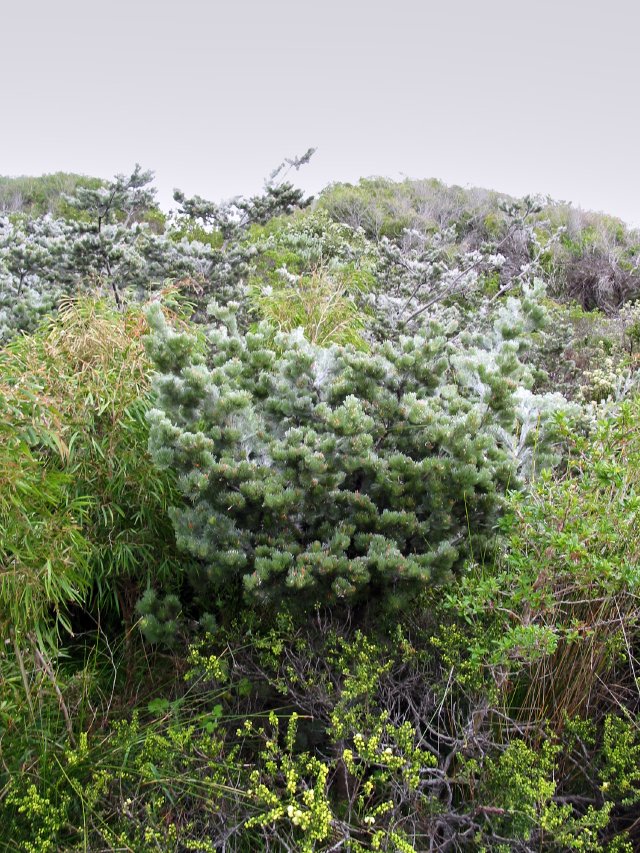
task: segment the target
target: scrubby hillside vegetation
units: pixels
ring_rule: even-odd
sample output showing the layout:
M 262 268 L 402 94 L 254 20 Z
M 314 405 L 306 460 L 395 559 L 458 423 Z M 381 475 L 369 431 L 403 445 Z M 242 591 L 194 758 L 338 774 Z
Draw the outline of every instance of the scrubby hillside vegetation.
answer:
M 34 217 L 50 214 L 56 216 L 70 216 L 71 209 L 65 200 L 65 195 L 72 194 L 80 187 L 97 188 L 107 183 L 99 179 L 68 173 L 60 172 L 36 177 L 25 176 L 17 177 L 0 177 L 0 212 L 5 215 L 14 214 L 24 214 Z
M 0 850 L 47 851 L 589 851 L 631 853 L 640 846 L 639 542 L 640 418 L 637 352 L 640 332 L 640 235 L 617 220 L 546 199 L 518 199 L 426 181 L 363 180 L 356 185 L 333 185 L 311 200 L 289 180 L 312 151 L 275 169 L 260 195 L 218 203 L 176 192 L 172 216 L 158 210 L 149 171 L 102 181 L 62 175 L 0 181 L 0 627 Z

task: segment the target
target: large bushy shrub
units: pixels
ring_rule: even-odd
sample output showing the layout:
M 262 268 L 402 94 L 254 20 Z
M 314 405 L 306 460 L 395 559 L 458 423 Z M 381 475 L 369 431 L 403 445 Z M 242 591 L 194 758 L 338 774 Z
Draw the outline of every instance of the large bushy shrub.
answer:
M 357 599 L 362 593 L 401 596 L 414 587 L 443 580 L 459 569 L 468 553 L 483 551 L 492 536 L 501 494 L 516 483 L 520 463 L 530 464 L 532 447 L 537 440 L 542 460 L 547 439 L 540 412 L 560 402 L 527 393 L 532 377 L 518 358 L 522 333 L 541 319 L 534 290 L 521 302 L 512 299 L 498 315 L 489 334 L 455 334 L 434 322 L 419 335 L 378 346 L 365 355 L 349 347 L 312 345 L 302 333 L 277 334 L 266 324 L 241 335 L 230 311 L 217 310 L 222 323 L 208 332 L 209 349 L 195 336 L 172 330 L 156 305 L 148 313 L 153 332 L 148 348 L 158 371 L 156 408 L 151 414 L 151 448 L 157 463 L 176 472 L 185 501 L 172 513 L 179 545 L 204 562 L 212 589 L 233 590 L 242 581 L 247 596 L 261 602 L 278 601 L 284 596 L 308 603 Z

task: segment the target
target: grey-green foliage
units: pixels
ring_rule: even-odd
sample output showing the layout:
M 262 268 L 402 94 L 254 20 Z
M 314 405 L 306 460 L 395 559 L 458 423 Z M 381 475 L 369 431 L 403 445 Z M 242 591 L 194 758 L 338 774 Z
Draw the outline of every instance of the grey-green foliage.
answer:
M 96 225 L 99 233 L 103 225 L 109 224 L 112 219 L 119 217 L 127 226 L 138 216 L 143 214 L 155 206 L 155 190 L 149 186 L 153 178 L 153 172 L 141 170 L 141 165 L 137 164 L 130 176 L 119 174 L 111 181 L 97 187 L 77 185 L 73 194 L 65 196 L 66 202 L 73 208 L 86 213 Z
M 197 195 L 188 199 L 181 190 L 174 190 L 174 200 L 180 204 L 179 213 L 188 219 L 196 221 L 219 232 L 225 241 L 239 238 L 251 224 L 263 225 L 273 218 L 308 206 L 312 202 L 311 198 L 304 198 L 303 192 L 284 179 L 292 168 L 296 170 L 309 162 L 316 149 L 310 148 L 301 156 L 286 159 L 273 170 L 265 182 L 263 193 L 249 198 L 237 197 L 221 203 L 210 202 Z
M 378 242 L 377 286 L 368 295 L 369 308 L 374 318 L 370 324 L 370 334 L 383 340 L 401 333 L 408 334 L 419 330 L 425 317 L 444 308 L 455 307 L 464 313 L 492 319 L 497 300 L 506 292 L 521 293 L 523 286 L 537 278 L 546 278 L 541 260 L 559 238 L 556 232 L 540 237 L 536 231 L 534 216 L 541 210 L 540 201 L 526 196 L 521 202 L 501 203 L 500 209 L 504 218 L 504 229 L 500 234 L 477 243 L 471 248 L 459 237 L 455 226 L 428 230 L 406 229 L 400 239 L 392 240 L 383 235 Z M 521 255 L 515 263 L 512 244 L 519 246 Z
M 166 282 L 188 278 L 206 283 L 214 268 L 223 272 L 225 261 L 208 246 L 184 239 L 177 241 L 164 234 L 156 234 L 148 225 L 135 223 L 130 227 L 120 223 L 102 224 L 99 229 L 95 223 L 69 221 L 46 216 L 33 219 L 0 219 L 0 341 L 6 340 L 18 331 L 32 331 L 44 316 L 55 309 L 62 297 L 101 290 L 113 295 L 119 305 L 128 300 L 146 296 Z M 235 267 L 233 260 L 228 266 Z
M 68 227 L 61 221 L 47 217 L 13 222 L 8 218 L 0 218 L 0 341 L 5 340 L 17 331 L 29 331 L 57 304 L 63 292 L 63 277 L 59 273 L 66 265 Z
M 17 331 L 32 331 L 44 315 L 54 310 L 63 296 L 104 289 L 115 295 L 120 304 L 128 298 L 147 294 L 168 279 L 173 280 L 186 276 L 206 277 L 211 263 L 211 247 L 185 241 L 178 243 L 163 235 L 154 234 L 147 226 L 103 225 L 99 233 L 92 225 L 42 217 L 35 220 L 13 222 L 5 218 L 0 221 L 0 341 L 8 339 Z
M 20 331 L 32 331 L 45 315 L 55 310 L 62 296 L 101 289 L 110 294 L 120 308 L 131 299 L 144 298 L 167 282 L 182 282 L 197 309 L 202 309 L 213 293 L 219 301 L 226 303 L 243 298 L 244 284 L 250 273 L 256 248 L 238 239 L 252 222 L 261 223 L 272 216 L 309 203 L 287 182 L 276 183 L 278 171 L 271 176 L 264 193 L 247 200 L 235 199 L 231 205 L 214 206 L 220 215 L 229 219 L 229 240 L 220 246 L 211 241 L 190 240 L 182 233 L 184 221 L 198 214 L 189 209 L 160 234 L 150 217 L 158 213 L 154 200 L 155 190 L 150 185 L 153 174 L 137 166 L 130 176 L 118 175 L 111 181 L 89 186 L 77 185 L 72 194 L 64 196 L 65 203 L 76 218 L 27 217 L 7 217 L 0 219 L 0 343 Z M 311 155 L 285 162 L 296 169 Z M 214 217 L 214 227 L 222 227 Z
M 456 236 L 449 243 L 449 248 L 473 251 L 487 241 L 499 242 L 507 237 L 501 251 L 505 261 L 500 272 L 502 286 L 530 260 L 537 260 L 545 265 L 551 292 L 560 297 L 577 300 L 588 310 L 599 308 L 611 312 L 627 300 L 636 298 L 640 290 L 640 235 L 621 221 L 603 214 L 584 211 L 565 202 L 556 202 L 549 198 L 541 199 L 531 218 L 535 239 L 531 244 L 517 232 L 508 237 L 511 217 L 509 208 L 523 203 L 502 194 L 482 189 L 448 186 L 436 180 L 408 180 L 398 183 L 379 178 L 362 180 L 357 185 L 335 184 L 322 191 L 319 204 L 336 220 L 364 230 L 367 235 L 378 240 L 386 237 L 395 241 L 402 240 L 405 233 L 413 231 L 424 235 L 452 230 Z
M 96 186 L 76 186 L 74 195 L 66 196 L 67 204 L 84 215 L 78 220 L 41 216 L 33 219 L 18 217 L 0 219 L 0 341 L 6 340 L 18 331 L 32 331 L 44 315 L 55 309 L 63 296 L 104 288 L 114 296 L 119 306 L 129 298 L 145 295 L 166 281 L 188 277 L 205 281 L 213 264 L 211 248 L 196 242 L 177 241 L 164 234 L 157 234 L 147 223 L 136 221 L 154 207 L 154 191 L 148 187 L 152 174 L 137 167 L 130 177 L 119 175 L 112 181 Z
M 399 335 L 419 332 L 426 320 L 451 308 L 459 315 L 475 314 L 475 326 L 482 317 L 492 322 L 497 299 L 506 292 L 520 293 L 523 285 L 544 273 L 538 258 L 554 235 L 541 244 L 531 220 L 540 205 L 529 197 L 521 203 L 503 204 L 505 232 L 499 239 L 488 239 L 469 252 L 457 240 L 455 227 L 425 231 L 405 229 L 397 238 L 380 237 L 375 243 L 362 229 L 333 221 L 321 206 L 312 213 L 271 224 L 264 235 L 255 237 L 257 255 L 251 280 L 251 294 L 262 315 L 284 330 L 291 330 L 297 320 L 313 341 L 325 341 L 327 328 L 337 328 L 336 343 L 396 340 Z M 515 270 L 502 253 L 508 242 L 516 240 L 529 248 L 528 260 Z M 343 321 L 349 316 L 351 337 L 340 323 L 323 322 L 329 319 Z M 309 328 L 306 319 L 316 327 L 322 325 L 322 335 Z M 489 279 L 496 289 L 488 295 L 486 288 Z
M 181 612 L 182 608 L 179 600 L 175 594 L 168 594 L 163 597 L 158 596 L 154 589 L 150 588 L 145 591 L 135 607 L 141 618 L 140 627 L 149 642 L 165 645 L 171 647 L 177 643 Z
M 158 464 L 175 469 L 185 502 L 172 512 L 178 543 L 205 563 L 211 590 L 237 589 L 241 580 L 248 598 L 268 603 L 286 596 L 305 604 L 358 598 L 364 591 L 385 590 L 401 598 L 414 587 L 442 580 L 461 567 L 465 556 L 489 543 L 503 491 L 516 484 L 520 462 L 530 467 L 532 445 L 537 444 L 543 460 L 549 437 L 544 426 L 550 412 L 563 403 L 555 397 L 538 398 L 528 390 L 533 378 L 519 358 L 523 336 L 540 322 L 539 292 L 533 287 L 522 301 L 511 299 L 485 331 L 428 323 L 420 334 L 378 345 L 365 355 L 350 347 L 310 345 L 302 333 L 277 334 L 266 324 L 242 335 L 231 312 L 213 308 L 221 323 L 208 332 L 208 353 L 198 337 L 170 329 L 157 305 L 148 312 L 153 333 L 147 346 L 157 368 L 156 407 L 151 416 L 150 448 Z
M 361 229 L 354 229 L 348 225 L 334 221 L 319 207 L 310 212 L 290 218 L 275 220 L 256 241 L 264 258 L 265 271 L 283 266 L 291 274 L 301 274 L 322 267 L 337 269 L 348 267 L 370 271 L 375 270 L 378 260 L 378 251 L 375 243 L 368 239 Z

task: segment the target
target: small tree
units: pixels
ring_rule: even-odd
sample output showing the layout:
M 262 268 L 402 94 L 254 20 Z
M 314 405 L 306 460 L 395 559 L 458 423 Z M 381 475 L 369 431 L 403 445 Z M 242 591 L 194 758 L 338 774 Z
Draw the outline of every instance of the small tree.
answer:
M 269 176 L 265 182 L 263 194 L 248 198 L 236 197 L 220 204 L 208 201 L 199 196 L 188 198 L 179 190 L 174 190 L 174 200 L 181 205 L 179 213 L 190 219 L 200 221 L 204 226 L 213 228 L 221 233 L 225 241 L 238 237 L 252 224 L 264 224 L 274 217 L 291 213 L 295 210 L 306 207 L 311 203 L 312 198 L 304 198 L 304 193 L 284 179 L 292 168 L 297 170 L 308 162 L 316 149 L 310 148 L 302 156 L 285 159 Z
M 154 207 L 156 190 L 148 186 L 153 179 L 153 171 L 143 171 L 140 165 L 136 164 L 134 170 L 130 176 L 119 174 L 104 186 L 94 187 L 78 186 L 73 195 L 65 196 L 66 201 L 73 207 L 89 214 L 96 224 L 98 232 L 114 218 L 120 219 L 127 228 L 136 217 Z

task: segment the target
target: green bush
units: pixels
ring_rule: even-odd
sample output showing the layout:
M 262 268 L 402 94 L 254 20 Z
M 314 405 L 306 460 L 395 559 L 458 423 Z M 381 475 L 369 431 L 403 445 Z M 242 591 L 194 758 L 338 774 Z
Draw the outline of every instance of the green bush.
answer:
M 531 494 L 513 497 L 510 515 L 502 522 L 506 535 L 505 552 L 497 566 L 477 566 L 449 596 L 450 611 L 462 615 L 474 628 L 469 648 L 477 663 L 516 672 L 525 666 L 527 688 L 517 699 L 521 714 L 528 718 L 535 715 L 561 728 L 565 717 L 583 714 L 605 700 L 604 709 L 616 695 L 609 685 L 614 672 L 628 680 L 634 667 L 632 653 L 640 624 L 639 591 L 637 514 L 640 507 L 637 491 L 640 480 L 640 409 L 637 401 L 623 405 L 617 415 L 601 422 L 592 437 L 571 438 L 568 472 L 561 479 L 542 475 Z
M 514 301 L 500 312 L 491 336 L 450 346 L 443 328 L 434 323 L 425 334 L 378 346 L 365 356 L 348 347 L 322 348 L 307 341 L 302 334 L 276 334 L 266 323 L 245 335 L 238 334 L 233 314 L 219 312 L 225 323 L 207 334 L 210 348 L 206 363 L 201 340 L 172 330 L 156 305 L 148 314 L 153 333 L 147 346 L 157 368 L 157 408 L 151 414 L 151 450 L 158 465 L 176 472 L 185 501 L 171 511 L 179 545 L 204 563 L 212 597 L 221 591 L 236 596 L 242 584 L 249 599 L 265 603 L 289 599 L 300 605 L 384 597 L 392 605 L 426 584 L 442 582 L 460 569 L 469 553 L 481 553 L 491 539 L 502 493 L 515 479 L 519 455 L 529 456 L 536 442 L 543 460 L 545 443 L 544 418 L 534 396 L 526 397 L 526 426 L 516 388 L 529 376 L 518 359 L 524 307 Z M 529 309 L 536 315 L 535 297 L 529 298 Z
M 318 211 L 311 214 L 299 215 L 288 220 L 275 220 L 270 226 L 252 234 L 251 239 L 257 253 L 250 281 L 249 296 L 260 317 L 268 321 L 278 330 L 288 332 L 301 327 L 310 341 L 324 346 L 331 343 L 351 344 L 359 348 L 366 348 L 364 335 L 366 316 L 363 297 L 374 288 L 378 257 L 374 246 L 361 234 L 344 225 L 333 222 L 325 212 Z

